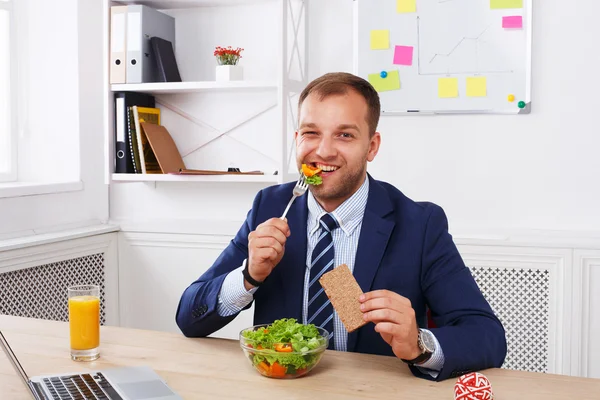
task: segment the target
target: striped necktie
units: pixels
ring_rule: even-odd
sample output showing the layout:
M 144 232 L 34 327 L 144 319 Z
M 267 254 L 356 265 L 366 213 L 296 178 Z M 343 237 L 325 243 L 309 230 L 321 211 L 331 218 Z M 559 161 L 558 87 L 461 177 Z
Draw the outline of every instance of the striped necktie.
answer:
M 329 349 L 334 349 L 333 328 L 333 308 L 326 294 L 318 281 L 321 276 L 334 268 L 334 249 L 332 237 L 332 231 L 338 227 L 338 223 L 331 214 L 324 214 L 320 220 L 320 226 L 319 237 L 311 258 L 310 274 L 308 290 L 308 302 L 307 323 L 312 323 L 328 331 L 329 333 Z

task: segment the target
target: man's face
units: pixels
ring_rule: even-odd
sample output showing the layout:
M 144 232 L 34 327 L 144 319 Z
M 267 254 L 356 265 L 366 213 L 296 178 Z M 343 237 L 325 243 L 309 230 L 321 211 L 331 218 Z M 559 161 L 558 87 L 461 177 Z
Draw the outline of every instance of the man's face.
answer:
M 319 185 L 310 185 L 310 189 L 317 200 L 326 208 L 334 209 L 353 194 L 364 181 L 366 174 L 367 162 L 372 161 L 377 153 L 380 142 L 380 136 L 377 132 L 371 139 L 366 119 L 368 107 L 363 97 L 352 89 L 345 94 L 328 96 L 320 102 L 319 94 L 311 93 L 302 104 L 299 114 L 299 130 L 296 134 L 296 149 L 298 170 L 303 163 L 322 169 L 323 184 Z

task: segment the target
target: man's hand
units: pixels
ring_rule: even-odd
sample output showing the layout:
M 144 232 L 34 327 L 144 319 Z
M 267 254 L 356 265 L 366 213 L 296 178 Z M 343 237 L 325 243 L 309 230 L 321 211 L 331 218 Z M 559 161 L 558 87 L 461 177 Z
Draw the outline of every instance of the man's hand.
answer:
M 398 358 L 411 360 L 420 355 L 421 351 L 418 345 L 418 329 L 414 310 L 412 307 L 410 300 L 396 293 L 386 290 L 375 290 L 361 295 L 359 299 L 363 313 L 363 318 L 367 321 L 375 323 L 375 329 L 392 348 L 393 352 Z
M 267 278 L 273 269 L 279 262 L 283 256 L 285 248 L 286 241 L 290 234 L 290 230 L 287 221 L 276 218 L 272 218 L 257 226 L 256 230 L 251 232 L 248 237 L 248 246 L 249 250 L 248 265 L 248 270 L 251 277 L 258 281 L 262 281 Z M 245 281 L 245 285 L 247 290 L 252 287 L 249 283 Z

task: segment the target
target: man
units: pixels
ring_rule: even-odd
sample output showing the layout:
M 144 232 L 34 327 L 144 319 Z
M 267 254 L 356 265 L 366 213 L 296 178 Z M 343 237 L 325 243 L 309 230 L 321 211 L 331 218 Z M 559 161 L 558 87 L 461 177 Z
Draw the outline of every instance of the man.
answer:
M 299 129 L 295 136 L 298 168 L 303 164 L 322 169 L 322 185 L 310 185 L 310 191 L 295 200 L 285 220 L 279 219 L 290 199 L 294 183 L 270 187 L 259 192 L 245 222 L 235 237 L 211 267 L 184 291 L 175 318 L 185 336 L 196 337 L 209 335 L 233 320 L 238 313 L 255 302 L 255 324 L 270 323 L 279 318 L 290 318 L 324 327 L 331 334 L 330 349 L 395 356 L 408 363 L 415 376 L 441 380 L 475 370 L 502 366 L 506 353 L 505 332 L 462 260 L 447 230 L 447 220 L 442 209 L 434 204 L 413 202 L 391 185 L 375 180 L 366 172 L 368 163 L 376 157 L 381 141 L 380 133 L 376 132 L 380 110 L 378 94 L 366 80 L 347 73 L 329 73 L 311 82 L 299 97 Z M 359 300 L 366 324 L 349 335 L 319 285 L 318 277 L 339 264 L 347 264 L 365 293 Z M 437 328 L 427 329 L 427 308 L 430 308 Z

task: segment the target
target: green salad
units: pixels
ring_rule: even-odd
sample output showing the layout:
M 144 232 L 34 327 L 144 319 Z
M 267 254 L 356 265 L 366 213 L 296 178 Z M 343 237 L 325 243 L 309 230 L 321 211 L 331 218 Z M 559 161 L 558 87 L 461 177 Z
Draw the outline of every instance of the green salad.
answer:
M 304 177 L 306 183 L 310 185 L 319 185 L 323 183 L 322 177 L 319 174 L 323 171 L 319 168 L 315 167 L 306 164 L 302 164 L 301 173 Z
M 274 321 L 271 325 L 254 330 L 247 330 L 242 333 L 247 347 L 254 348 L 261 350 L 260 354 L 250 351 L 250 359 L 255 367 L 264 375 L 275 377 L 283 377 L 290 375 L 302 374 L 316 364 L 323 353 L 310 351 L 325 345 L 327 339 L 322 337 L 314 324 L 303 325 L 292 318 L 285 318 Z
M 312 185 L 318 185 L 322 184 L 322 177 L 318 175 L 312 175 L 314 176 L 306 177 L 305 176 L 305 180 L 307 184 Z

